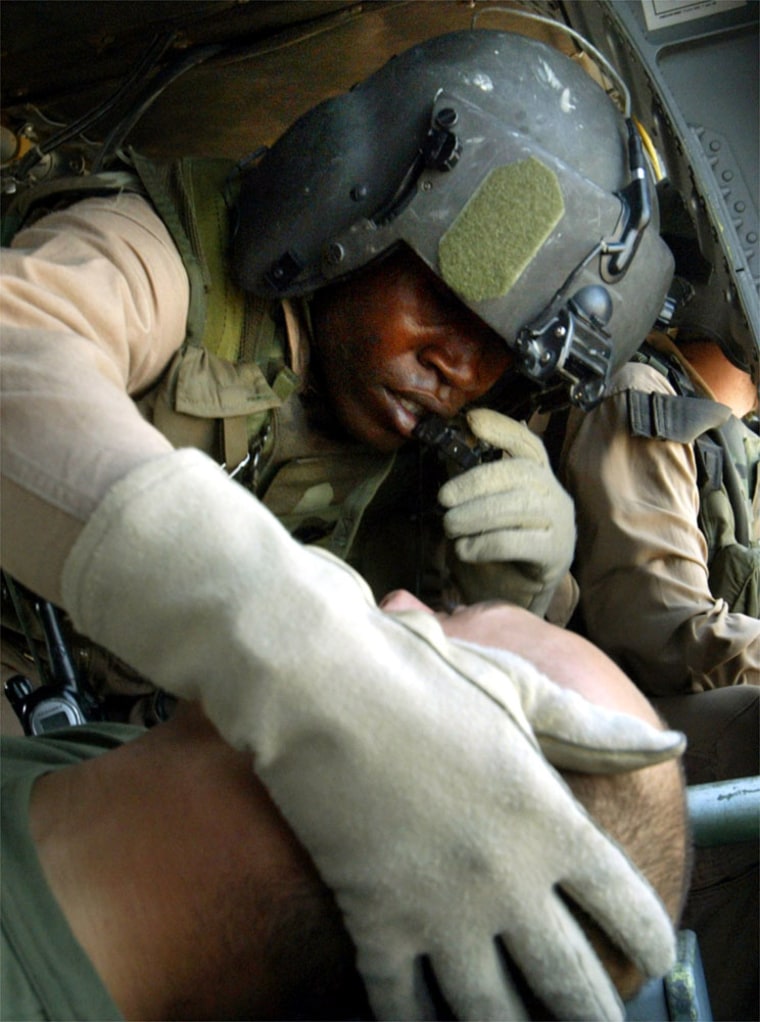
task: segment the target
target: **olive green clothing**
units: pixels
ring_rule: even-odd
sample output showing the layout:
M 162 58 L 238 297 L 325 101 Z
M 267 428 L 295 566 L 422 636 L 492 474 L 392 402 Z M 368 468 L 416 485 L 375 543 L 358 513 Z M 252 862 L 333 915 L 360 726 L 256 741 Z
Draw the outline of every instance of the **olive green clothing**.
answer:
M 123 1018 L 73 934 L 44 878 L 28 825 L 29 800 L 36 777 L 94 757 L 137 736 L 143 729 L 114 724 L 103 724 L 63 730 L 43 737 L 3 737 L 1 746 L 2 884 L 0 1017 L 8 1022 L 31 1020 L 69 1020 L 101 1022 Z

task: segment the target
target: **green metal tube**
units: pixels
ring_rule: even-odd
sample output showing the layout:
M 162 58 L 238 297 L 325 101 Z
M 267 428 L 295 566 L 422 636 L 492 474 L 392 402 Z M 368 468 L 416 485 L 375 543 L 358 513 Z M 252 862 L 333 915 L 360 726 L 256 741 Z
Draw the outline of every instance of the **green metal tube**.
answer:
M 760 775 L 687 787 L 688 811 L 693 833 L 694 842 L 697 846 L 707 847 L 760 839 Z

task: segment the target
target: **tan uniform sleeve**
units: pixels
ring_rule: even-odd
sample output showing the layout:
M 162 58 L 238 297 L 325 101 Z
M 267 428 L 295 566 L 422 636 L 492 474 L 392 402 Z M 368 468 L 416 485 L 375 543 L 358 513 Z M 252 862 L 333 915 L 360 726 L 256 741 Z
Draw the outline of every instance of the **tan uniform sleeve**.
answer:
M 79 531 L 111 485 L 139 464 L 171 450 L 167 440 L 142 418 L 133 400 L 153 384 L 184 339 L 189 295 L 187 275 L 169 234 L 148 203 L 136 194 L 109 198 L 91 198 L 42 219 L 16 236 L 11 248 L 3 249 L 0 282 L 0 322 L 2 326 L 2 564 L 13 576 L 48 598 L 58 602 L 61 567 Z
M 648 366 L 630 364 L 617 377 L 615 393 L 590 414 L 572 413 L 562 460 L 563 481 L 576 501 L 578 532 L 576 572 L 581 592 L 581 605 L 590 638 L 613 657 L 650 694 L 671 694 L 741 683 L 760 683 L 760 620 L 730 612 L 724 600 L 713 598 L 708 586 L 707 547 L 697 521 L 699 501 L 696 464 L 692 445 L 631 436 L 628 427 L 625 388 L 674 393 L 664 376 Z

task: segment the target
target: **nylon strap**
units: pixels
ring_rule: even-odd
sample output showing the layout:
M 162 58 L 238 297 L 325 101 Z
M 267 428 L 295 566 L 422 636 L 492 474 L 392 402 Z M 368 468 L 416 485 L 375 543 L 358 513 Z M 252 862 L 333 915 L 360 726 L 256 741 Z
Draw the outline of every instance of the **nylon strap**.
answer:
M 681 443 L 692 443 L 705 432 L 722 426 L 732 415 L 731 409 L 726 406 L 705 398 L 629 390 L 627 395 L 629 429 L 633 436 L 675 441 Z

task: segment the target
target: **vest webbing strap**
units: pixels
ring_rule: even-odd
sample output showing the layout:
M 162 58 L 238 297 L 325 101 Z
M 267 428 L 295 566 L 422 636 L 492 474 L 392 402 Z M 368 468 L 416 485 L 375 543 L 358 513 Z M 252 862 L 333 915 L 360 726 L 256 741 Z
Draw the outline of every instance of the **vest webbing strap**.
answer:
M 189 201 L 185 191 L 177 163 L 164 163 L 150 160 L 131 150 L 129 155 L 148 193 L 149 198 L 170 233 L 184 264 L 188 276 L 190 291 L 185 343 L 199 347 L 203 346 L 206 323 L 206 312 L 207 292 L 211 283 L 203 262 L 197 237 L 192 239 L 188 227 Z
M 4 247 L 8 246 L 19 229 L 30 224 L 43 215 L 86 198 L 115 195 L 124 192 L 144 194 L 145 190 L 139 178 L 130 170 L 114 170 L 86 176 L 59 177 L 41 183 L 15 197 L 2 218 L 1 242 Z
M 733 509 L 735 521 L 735 533 L 737 542 L 743 546 L 749 546 L 751 539 L 750 505 L 748 480 L 741 477 L 738 466 L 747 462 L 741 439 L 744 427 L 739 419 L 734 418 L 723 426 L 721 433 L 729 456 L 723 458 L 723 481 Z
M 243 291 L 234 284 L 228 261 L 230 238 L 230 207 L 235 199 L 234 165 L 230 160 L 186 158 L 168 163 L 157 163 L 131 151 L 130 156 L 156 209 L 170 232 L 188 273 L 190 294 L 185 347 L 202 349 L 226 363 L 258 365 L 268 380 L 275 376 L 276 396 L 281 402 L 297 383 L 292 375 L 285 377 L 284 353 L 271 302 Z M 251 440 L 266 421 L 266 416 L 232 413 L 220 415 L 220 452 L 228 471 L 233 472 L 247 457 Z
M 675 441 L 681 443 L 692 443 L 705 432 L 720 427 L 729 420 L 732 414 L 730 408 L 705 398 L 628 390 L 627 395 L 629 429 L 633 436 Z
M 645 344 L 634 359 L 650 365 L 668 378 L 677 395 L 668 395 L 631 391 L 627 393 L 629 428 L 634 435 L 693 444 L 696 462 L 700 504 L 699 525 L 707 541 L 710 592 L 726 600 L 731 611 L 756 616 L 760 611 L 760 549 L 757 542 L 753 506 L 753 488 L 757 486 L 756 472 L 760 457 L 760 440 L 749 424 L 736 418 L 727 407 L 694 393 L 695 385 L 675 358 L 666 358 Z

